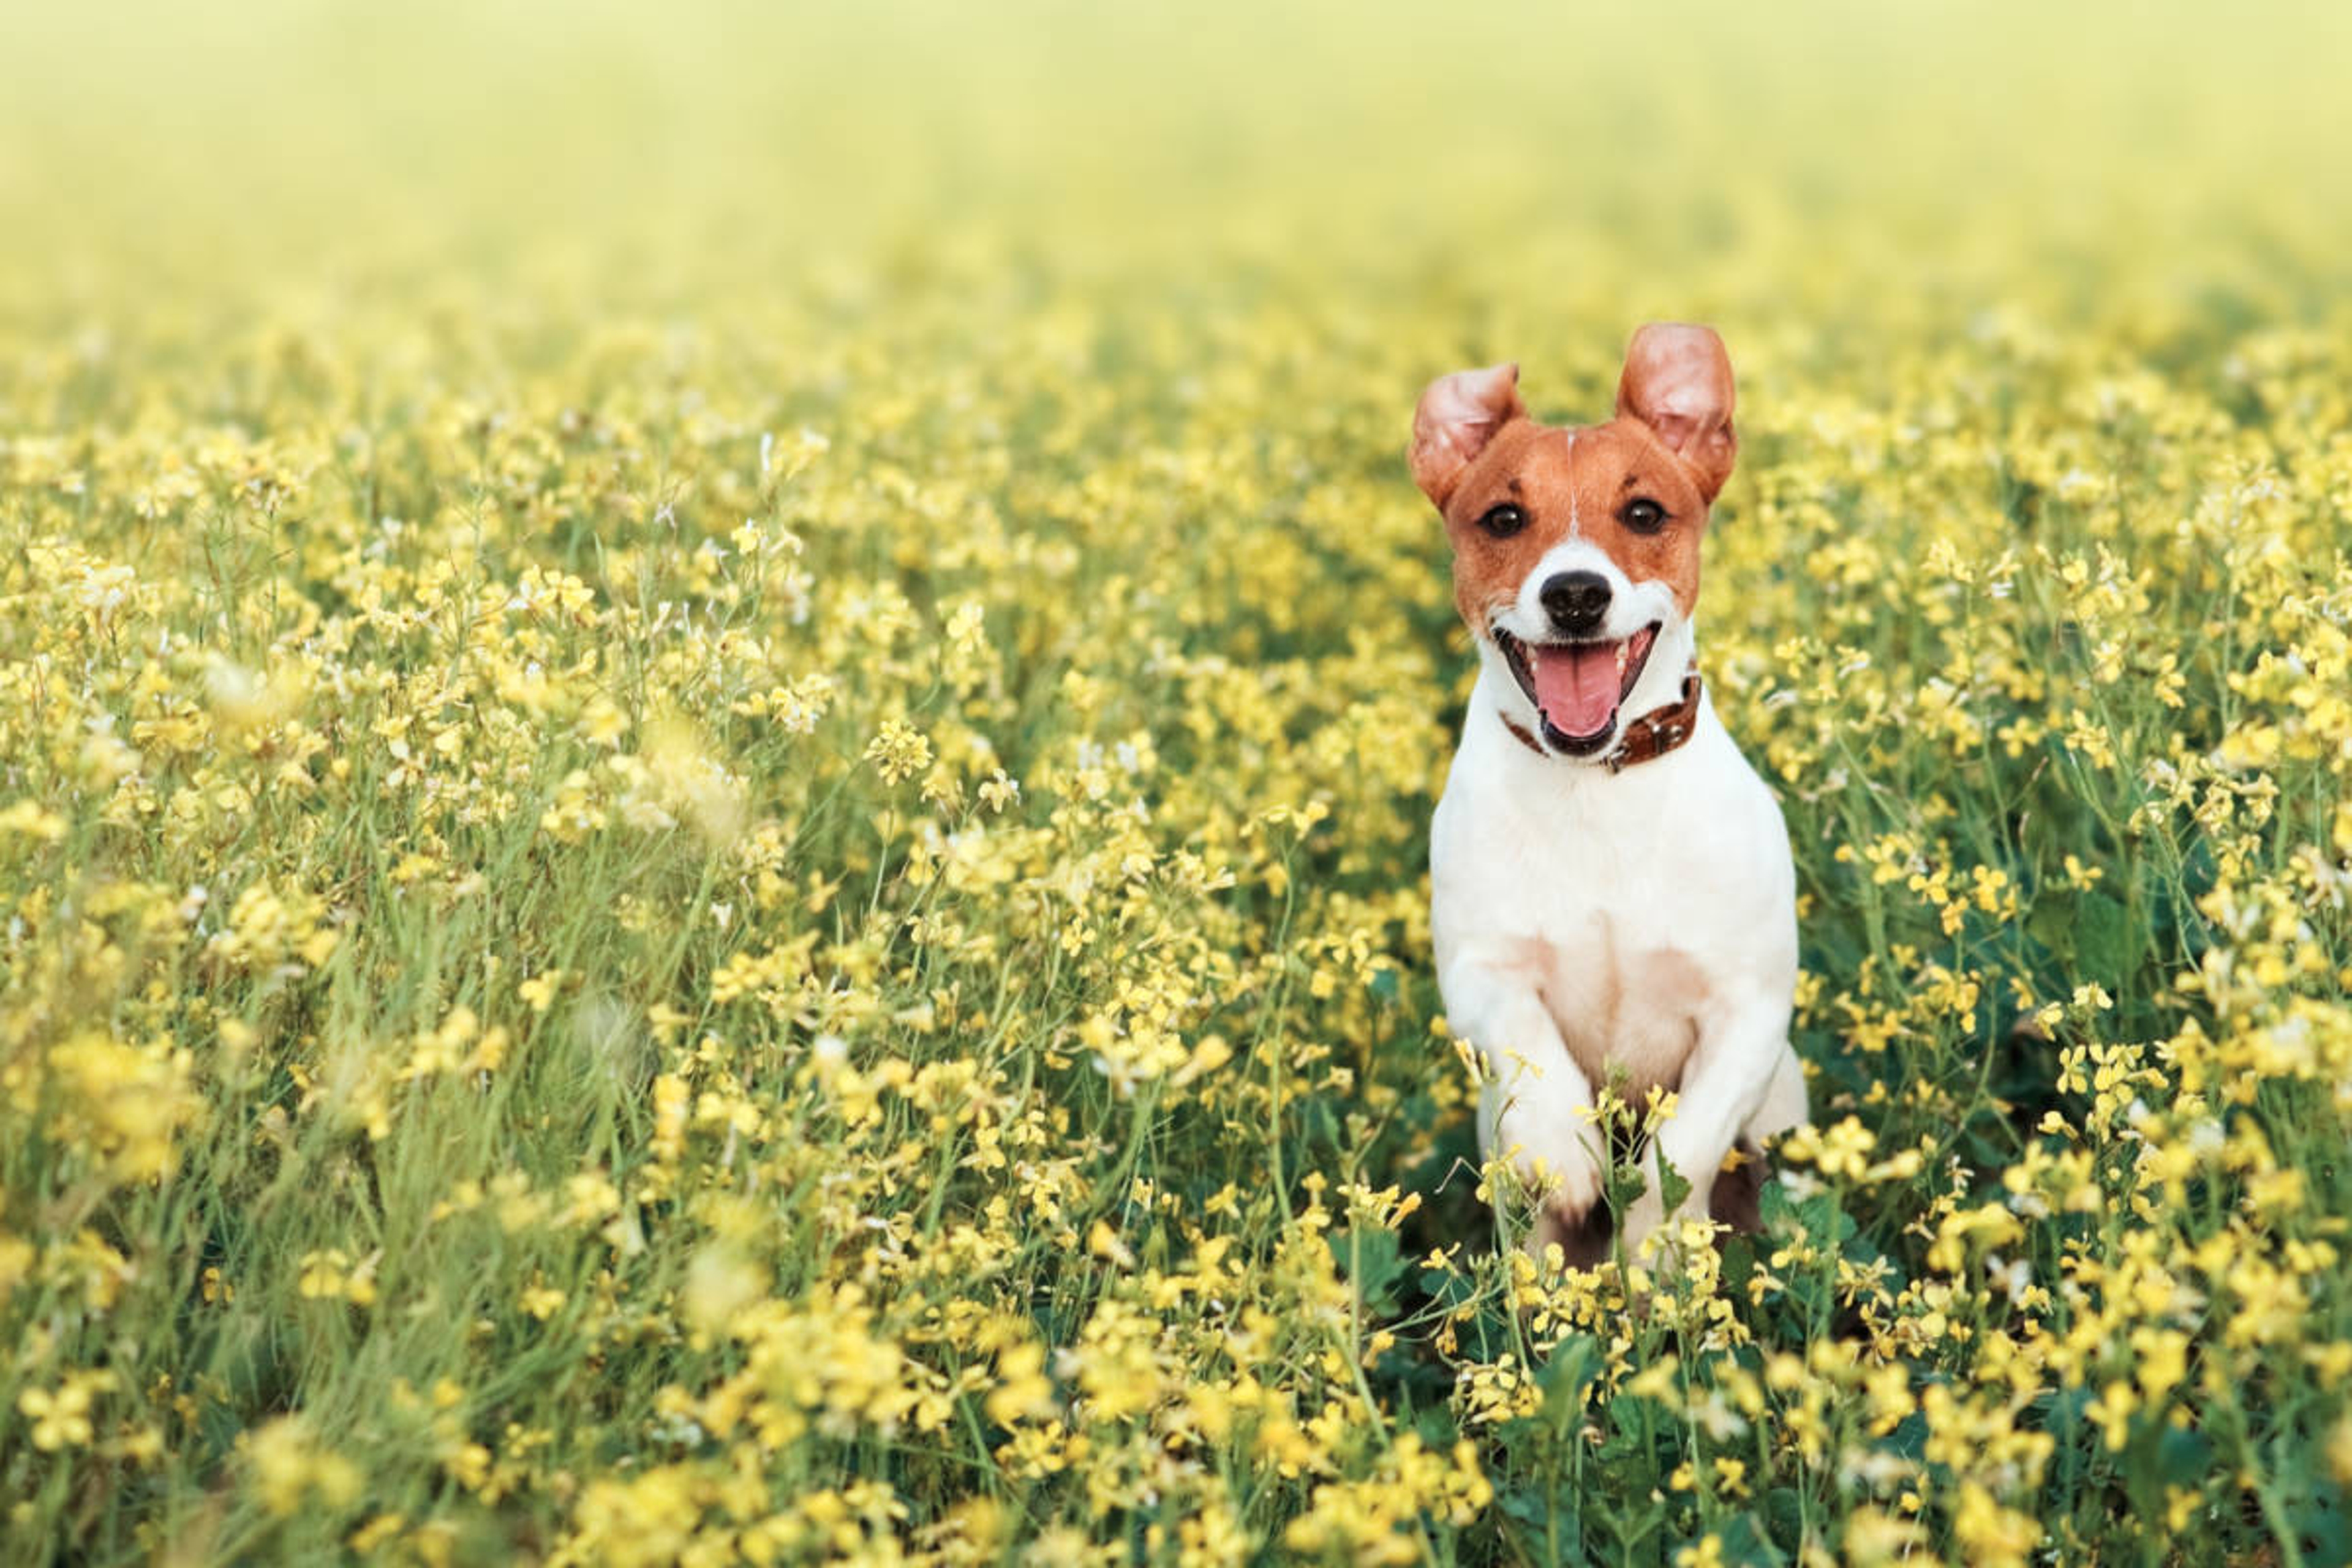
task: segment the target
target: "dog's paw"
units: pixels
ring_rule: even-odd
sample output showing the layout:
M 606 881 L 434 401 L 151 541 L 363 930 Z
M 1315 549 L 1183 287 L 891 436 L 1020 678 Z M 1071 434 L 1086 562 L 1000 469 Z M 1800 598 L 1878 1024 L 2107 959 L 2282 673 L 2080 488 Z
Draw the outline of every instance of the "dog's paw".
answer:
M 1543 1115 L 1533 1108 L 1515 1106 L 1504 1113 L 1498 1128 L 1500 1147 L 1508 1152 L 1511 1163 L 1528 1193 L 1538 1198 L 1542 1210 L 1572 1224 L 1582 1220 L 1599 1204 L 1605 1173 L 1591 1145 L 1597 1131 L 1571 1110 L 1560 1115 Z
M 1666 1217 L 1662 1200 L 1654 1188 L 1640 1193 L 1624 1209 L 1622 1221 L 1629 1254 L 1638 1249 L 1642 1243 L 1660 1228 Z

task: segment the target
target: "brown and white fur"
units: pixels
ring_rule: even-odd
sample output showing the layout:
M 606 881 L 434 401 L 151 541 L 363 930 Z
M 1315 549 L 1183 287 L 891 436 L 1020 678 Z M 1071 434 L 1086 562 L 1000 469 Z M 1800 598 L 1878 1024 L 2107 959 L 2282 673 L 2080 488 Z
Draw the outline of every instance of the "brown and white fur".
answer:
M 1486 1081 L 1479 1119 L 1482 1151 L 1509 1159 L 1542 1198 L 1532 1243 L 1563 1242 L 1572 1261 L 1594 1262 L 1606 1250 L 1609 1216 L 1599 1205 L 1607 1157 L 1591 1117 L 1597 1087 L 1621 1069 L 1634 1104 L 1654 1086 L 1676 1091 L 1677 1107 L 1650 1140 L 1647 1190 L 1621 1219 L 1633 1247 L 1666 1219 L 1655 1161 L 1662 1159 L 1693 1185 L 1682 1212 L 1705 1214 L 1727 1156 L 1806 1120 L 1804 1077 L 1787 1037 L 1798 961 L 1791 858 L 1779 806 L 1700 693 L 1688 741 L 1635 766 L 1611 766 L 1629 723 L 1680 702 L 1694 659 L 1701 536 L 1736 457 L 1731 369 L 1719 338 L 1706 327 L 1654 323 L 1631 342 L 1613 420 L 1584 427 L 1549 427 L 1527 416 L 1513 364 L 1444 375 L 1423 394 L 1414 421 L 1412 471 L 1442 514 L 1453 546 L 1455 602 L 1475 639 L 1481 668 L 1432 833 L 1433 930 L 1438 976 L 1451 1026 L 1480 1052 Z

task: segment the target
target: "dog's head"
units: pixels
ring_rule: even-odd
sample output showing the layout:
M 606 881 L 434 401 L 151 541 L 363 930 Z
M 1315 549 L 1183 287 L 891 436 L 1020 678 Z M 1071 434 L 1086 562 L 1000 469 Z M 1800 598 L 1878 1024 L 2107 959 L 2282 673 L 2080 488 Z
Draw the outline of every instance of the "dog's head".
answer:
M 1486 659 L 1499 662 L 1543 745 L 1557 755 L 1604 757 L 1633 714 L 1621 712 L 1654 663 L 1659 668 L 1644 690 L 1677 692 L 1691 655 L 1691 617 L 1699 587 L 1699 545 L 1710 505 L 1729 476 L 1736 454 L 1731 369 L 1720 338 L 1703 325 L 1652 324 L 1638 330 L 1629 347 L 1613 420 L 1583 427 L 1546 426 L 1529 418 L 1518 397 L 1516 363 L 1443 376 L 1424 392 L 1415 415 L 1411 462 L 1415 479 L 1443 514 L 1454 552 L 1454 598 Z

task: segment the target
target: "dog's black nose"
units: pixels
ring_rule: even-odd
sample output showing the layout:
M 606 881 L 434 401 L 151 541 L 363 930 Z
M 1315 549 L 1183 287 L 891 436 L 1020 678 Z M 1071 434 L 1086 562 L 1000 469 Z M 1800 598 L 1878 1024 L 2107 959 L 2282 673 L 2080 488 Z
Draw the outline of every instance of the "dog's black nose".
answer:
M 1607 580 L 1595 571 L 1579 570 L 1556 574 L 1546 581 L 1539 590 L 1539 599 L 1555 626 L 1563 633 L 1588 634 L 1599 628 L 1608 608 L 1612 592 Z

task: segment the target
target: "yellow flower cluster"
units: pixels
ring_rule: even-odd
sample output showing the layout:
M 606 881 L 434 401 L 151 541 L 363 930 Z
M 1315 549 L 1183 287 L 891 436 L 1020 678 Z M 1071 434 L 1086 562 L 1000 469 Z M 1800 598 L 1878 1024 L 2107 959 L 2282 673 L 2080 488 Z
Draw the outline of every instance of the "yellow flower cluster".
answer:
M 0 371 L 0 1541 L 31 1559 L 616 1563 L 2352 1562 L 2352 194 L 2343 181 L 2340 26 L 2154 9 L 1698 7 L 1569 19 L 1538 7 L 776 8 L 716 25 L 691 7 L 425 5 L 389 20 L 264 1 L 28 16 L 1 70 Z M 1741 458 L 1706 540 L 1700 660 L 1718 710 L 1783 801 L 1798 870 L 1805 966 L 1794 1024 L 1817 1121 L 1774 1150 L 1763 1232 L 1562 1272 L 1515 1246 L 1528 1219 L 1510 1172 L 1478 1168 L 1475 1079 L 1430 984 L 1425 838 L 1474 664 L 1402 446 L 1414 395 L 1435 374 L 1514 357 L 1546 418 L 1601 417 L 1633 323 L 1711 320 L 1738 368 Z

